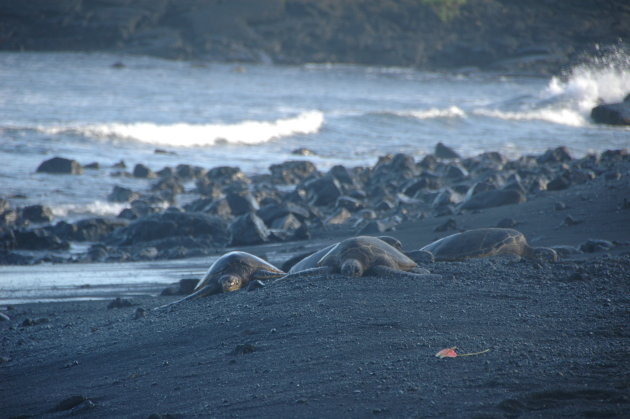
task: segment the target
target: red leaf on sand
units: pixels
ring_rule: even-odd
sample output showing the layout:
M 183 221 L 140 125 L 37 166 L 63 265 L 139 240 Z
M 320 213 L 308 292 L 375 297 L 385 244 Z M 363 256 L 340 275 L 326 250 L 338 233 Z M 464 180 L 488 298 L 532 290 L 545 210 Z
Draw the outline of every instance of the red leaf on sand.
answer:
M 437 352 L 435 356 L 441 359 L 444 358 L 452 358 L 457 357 L 457 353 L 455 351 L 456 347 L 450 347 L 452 348 L 447 348 L 443 349 L 438 352 Z

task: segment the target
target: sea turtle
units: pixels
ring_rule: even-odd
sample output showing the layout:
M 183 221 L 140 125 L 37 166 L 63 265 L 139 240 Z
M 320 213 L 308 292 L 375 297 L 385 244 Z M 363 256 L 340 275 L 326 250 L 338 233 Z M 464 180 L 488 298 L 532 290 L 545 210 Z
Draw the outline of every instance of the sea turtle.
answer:
M 450 235 L 427 245 L 419 249 L 431 252 L 437 261 L 461 260 L 471 258 L 477 258 L 488 257 L 503 254 L 513 254 L 528 258 L 544 261 L 557 261 L 557 254 L 553 249 L 542 247 L 530 247 L 523 233 L 513 229 L 505 228 L 480 228 Z
M 279 278 L 278 280 L 288 279 L 308 274 L 327 273 L 340 273 L 345 276 L 356 277 L 367 275 L 387 275 L 404 276 L 425 279 L 440 279 L 440 275 L 431 274 L 426 270 L 418 267 L 416 263 L 394 247 L 377 237 L 363 236 L 356 236 L 342 241 L 319 251 L 297 264 L 296 270 L 292 268 L 287 276 Z
M 337 242 L 306 256 L 300 260 L 291 267 L 288 272 L 293 273 L 299 272 L 304 270 L 318 267 L 318 263 L 324 255 L 326 255 L 332 248 L 338 244 Z M 378 236 L 377 238 L 392 246 L 397 250 L 402 251 L 402 243 L 397 239 L 393 237 L 389 236 Z
M 220 257 L 212 264 L 204 277 L 197 285 L 191 294 L 182 299 L 157 308 L 164 308 L 181 302 L 224 292 L 234 291 L 246 287 L 259 286 L 261 280 L 267 279 L 276 278 L 286 275 L 285 273 L 271 264 L 258 257 L 243 251 L 232 251 Z

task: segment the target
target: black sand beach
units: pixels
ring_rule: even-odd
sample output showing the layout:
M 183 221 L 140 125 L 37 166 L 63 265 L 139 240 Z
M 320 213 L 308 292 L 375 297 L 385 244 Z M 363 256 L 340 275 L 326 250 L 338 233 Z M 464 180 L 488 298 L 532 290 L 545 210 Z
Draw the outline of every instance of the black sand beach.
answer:
M 151 310 L 179 297 L 134 297 L 132 307 L 108 309 L 105 301 L 17 305 L 4 311 L 11 319 L 0 323 L 0 404 L 3 417 L 284 417 L 626 417 L 630 414 L 629 373 L 630 186 L 626 172 L 618 179 L 601 178 L 560 191 L 541 192 L 526 202 L 452 216 L 460 229 L 495 226 L 500 219 L 512 217 L 533 246 L 579 245 L 590 239 L 605 239 L 616 245 L 607 251 L 564 256 L 557 263 L 540 263 L 513 257 L 497 257 L 459 262 L 438 262 L 425 266 L 432 272 L 444 275 L 438 282 L 379 277 L 347 278 L 337 275 L 279 282 L 252 292 L 240 291 L 189 302 L 164 311 Z M 455 231 L 435 232 L 449 217 L 432 217 L 399 225 L 391 234 L 401 240 L 408 251 Z M 441 349 L 456 346 L 459 353 L 490 350 L 478 356 L 439 359 L 434 356 Z M 331 232 L 330 237 L 318 238 L 322 244 L 342 238 Z M 264 246 L 243 249 L 264 254 Z

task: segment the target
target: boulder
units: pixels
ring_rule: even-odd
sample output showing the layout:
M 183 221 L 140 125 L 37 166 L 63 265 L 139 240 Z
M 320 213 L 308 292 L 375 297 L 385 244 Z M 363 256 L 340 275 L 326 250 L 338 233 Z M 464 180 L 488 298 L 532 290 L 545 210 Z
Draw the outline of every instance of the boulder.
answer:
M 309 161 L 288 161 L 278 164 L 274 164 L 269 167 L 272 182 L 280 184 L 296 184 L 304 180 L 313 175 L 319 174 L 314 164 Z
M 332 176 L 327 175 L 325 176 L 309 181 L 303 186 L 307 193 L 309 204 L 317 206 L 324 206 L 334 204 L 339 196 L 341 196 L 342 192 L 339 182 Z
M 32 205 L 21 208 L 21 219 L 27 221 L 37 223 L 45 223 L 50 222 L 53 218 L 53 214 L 50 208 L 40 205 Z
M 51 173 L 60 174 L 81 174 L 83 171 L 82 167 L 77 161 L 65 158 L 59 157 L 55 157 L 45 161 L 40 164 L 36 171 L 39 172 Z
M 143 178 L 152 178 L 156 176 L 154 172 L 149 168 L 146 166 L 142 164 L 136 164 L 134 168 L 132 173 L 134 177 Z
M 112 191 L 108 196 L 108 200 L 114 202 L 129 202 L 139 198 L 139 194 L 131 190 L 131 189 L 115 185 Z
M 219 246 L 225 246 L 231 239 L 226 223 L 219 218 L 201 213 L 163 212 L 165 213 L 148 215 L 133 222 L 126 227 L 117 229 L 106 238 L 106 242 L 120 246 L 137 244 L 167 238 L 183 236 L 192 238 L 199 237 L 211 242 Z
M 591 119 L 596 123 L 612 125 L 623 125 L 625 126 L 630 125 L 630 93 L 625 98 L 623 102 L 598 105 L 591 110 Z
M 457 153 L 451 148 L 447 146 L 440 142 L 439 141 L 435 147 L 435 151 L 434 153 L 435 157 L 443 159 L 455 159 L 460 158 L 460 155 Z
M 481 192 L 472 196 L 461 205 L 461 209 L 466 209 L 470 210 L 494 207 L 525 202 L 527 200 L 525 195 L 521 191 L 513 189 L 505 189 L 501 190 L 492 190 Z
M 68 242 L 60 238 L 51 232 L 44 229 L 34 229 L 30 230 L 16 230 L 5 233 L 2 238 L 0 238 L 1 247 L 8 249 L 39 250 L 66 250 L 70 247 Z
M 129 222 L 123 219 L 117 218 L 113 218 L 95 217 L 81 220 L 73 224 L 62 221 L 58 222 L 51 230 L 54 234 L 65 240 L 76 241 L 98 241 L 102 240 L 108 235 L 118 228 L 127 226 Z
M 231 192 L 226 195 L 226 200 L 231 210 L 232 214 L 237 216 L 254 211 L 258 211 L 259 207 L 258 203 L 252 194 L 248 191 L 243 191 L 241 192 Z
M 269 240 L 270 232 L 263 220 L 254 213 L 250 213 L 244 214 L 237 218 L 229 227 L 232 237 L 231 245 L 233 246 L 261 244 Z

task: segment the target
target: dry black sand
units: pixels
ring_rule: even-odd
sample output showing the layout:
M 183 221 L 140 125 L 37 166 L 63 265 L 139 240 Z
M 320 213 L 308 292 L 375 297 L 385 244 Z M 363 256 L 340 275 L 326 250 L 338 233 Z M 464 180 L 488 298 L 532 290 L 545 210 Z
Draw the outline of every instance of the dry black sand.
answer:
M 618 180 L 598 180 L 560 192 L 546 192 L 524 204 L 490 209 L 454 217 L 461 229 L 495 225 L 501 218 L 512 217 L 534 245 L 577 245 L 591 238 L 617 241 L 611 252 L 583 254 L 551 264 L 540 264 L 511 257 L 431 264 L 427 268 L 445 277 L 439 283 L 375 277 L 352 279 L 337 276 L 278 282 L 253 292 L 234 292 L 184 304 L 161 313 L 150 310 L 176 297 L 134 298 L 138 306 L 107 310 L 107 301 L 19 305 L 6 312 L 12 320 L 0 322 L 0 416 L 147 417 L 152 414 L 182 417 L 557 417 L 630 417 L 630 209 L 623 199 L 630 200 L 630 185 L 627 175 Z M 432 230 L 447 219 L 442 217 L 404 224 L 394 234 L 410 249 L 452 232 L 437 233 Z M 455 345 L 461 353 L 491 349 L 483 355 L 439 360 L 434 355 L 438 350 Z M 67 410 L 54 411 L 58 404 L 74 396 L 83 396 L 60 407 Z M 134 319 L 137 308 L 146 308 L 146 316 Z M 565 202 L 567 210 L 554 210 L 556 201 Z M 26 327 L 25 319 L 48 321 Z M 579 223 L 569 225 L 563 222 L 568 215 Z

